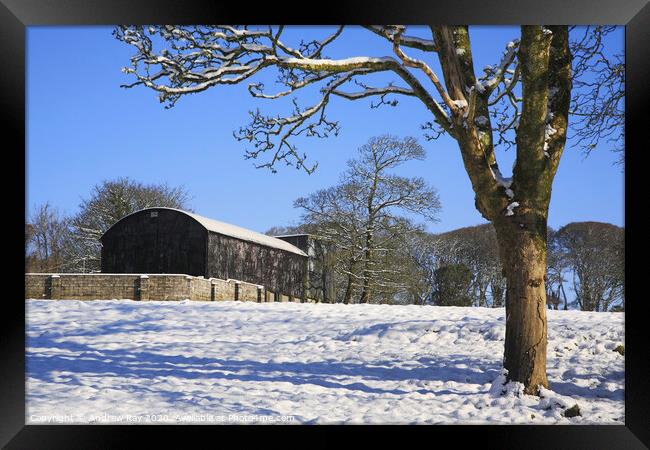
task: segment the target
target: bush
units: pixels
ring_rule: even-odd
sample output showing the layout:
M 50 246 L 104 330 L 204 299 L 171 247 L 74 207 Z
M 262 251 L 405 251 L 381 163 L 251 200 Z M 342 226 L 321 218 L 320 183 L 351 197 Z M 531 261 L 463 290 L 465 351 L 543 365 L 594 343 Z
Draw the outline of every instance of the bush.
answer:
M 470 269 L 466 266 L 462 264 L 457 264 L 439 267 L 435 272 L 434 293 L 434 298 L 437 305 L 442 306 L 472 306 L 472 300 L 469 294 L 470 287 L 473 275 Z

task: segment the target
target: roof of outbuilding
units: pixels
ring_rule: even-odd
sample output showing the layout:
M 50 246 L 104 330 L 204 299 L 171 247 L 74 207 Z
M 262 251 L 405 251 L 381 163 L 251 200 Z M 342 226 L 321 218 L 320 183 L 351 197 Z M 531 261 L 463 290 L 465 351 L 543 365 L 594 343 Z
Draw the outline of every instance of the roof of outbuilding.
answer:
M 128 216 L 144 211 L 151 210 L 169 210 L 178 212 L 186 215 L 192 218 L 198 222 L 209 231 L 243 240 L 286 251 L 298 254 L 304 256 L 308 255 L 297 247 L 283 240 L 237 226 L 205 217 L 179 209 L 163 207 L 152 207 L 136 211 Z

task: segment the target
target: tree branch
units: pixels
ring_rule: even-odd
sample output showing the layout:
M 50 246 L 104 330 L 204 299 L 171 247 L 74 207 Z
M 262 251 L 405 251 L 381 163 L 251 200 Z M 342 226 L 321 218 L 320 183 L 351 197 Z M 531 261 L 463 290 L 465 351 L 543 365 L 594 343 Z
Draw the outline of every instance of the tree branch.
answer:
M 400 36 L 400 45 L 428 52 L 434 52 L 438 50 L 434 41 L 411 36 Z M 392 43 L 395 41 L 394 31 L 394 27 L 388 27 L 372 25 L 370 26 L 363 26 L 368 30 L 382 37 Z

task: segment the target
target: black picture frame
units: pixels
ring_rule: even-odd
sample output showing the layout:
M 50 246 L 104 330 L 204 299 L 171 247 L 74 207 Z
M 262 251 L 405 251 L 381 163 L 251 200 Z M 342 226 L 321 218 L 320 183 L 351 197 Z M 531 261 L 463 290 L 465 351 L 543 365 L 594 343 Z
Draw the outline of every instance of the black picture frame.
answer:
M 18 261 L 10 267 L 4 279 L 12 288 L 3 300 L 2 355 L 0 442 L 5 448 L 130 448 L 136 445 L 135 434 L 152 444 L 156 440 L 180 439 L 188 446 L 202 441 L 225 444 L 223 433 L 237 433 L 237 447 L 247 446 L 249 440 L 265 437 L 265 446 L 276 442 L 286 447 L 294 442 L 301 446 L 331 446 L 334 441 L 350 441 L 350 434 L 362 438 L 366 447 L 372 443 L 386 443 L 390 433 L 417 445 L 443 445 L 442 438 L 451 438 L 455 446 L 476 439 L 476 445 L 488 448 L 621 449 L 649 448 L 650 440 L 649 354 L 647 350 L 646 318 L 640 286 L 640 271 L 646 264 L 631 264 L 643 260 L 641 206 L 648 203 L 643 199 L 641 154 L 648 145 L 644 136 L 648 121 L 650 66 L 650 5 L 647 0 L 592 1 L 588 0 L 506 0 L 499 2 L 460 0 L 444 2 L 402 0 L 398 2 L 365 0 L 349 3 L 338 1 L 315 4 L 283 2 L 260 4 L 233 3 L 161 0 L 120 1 L 76 0 L 0 0 L 0 80 L 4 136 L 5 226 L 17 239 L 5 240 L 5 249 L 14 244 L 12 251 Z M 421 24 L 432 23 L 506 24 L 613 24 L 626 25 L 626 148 L 625 187 L 627 208 L 625 214 L 626 258 L 626 293 L 633 298 L 626 306 L 625 403 L 626 415 L 625 426 L 490 426 L 422 426 L 414 427 L 376 426 L 371 430 L 353 426 L 248 427 L 178 426 L 137 426 L 25 425 L 25 303 L 18 298 L 23 274 L 18 273 L 25 248 L 20 245 L 18 230 L 24 230 L 20 212 L 25 212 L 25 160 L 19 149 L 26 149 L 25 63 L 26 27 L 40 25 L 52 26 L 169 23 L 218 23 L 338 24 L 395 23 Z

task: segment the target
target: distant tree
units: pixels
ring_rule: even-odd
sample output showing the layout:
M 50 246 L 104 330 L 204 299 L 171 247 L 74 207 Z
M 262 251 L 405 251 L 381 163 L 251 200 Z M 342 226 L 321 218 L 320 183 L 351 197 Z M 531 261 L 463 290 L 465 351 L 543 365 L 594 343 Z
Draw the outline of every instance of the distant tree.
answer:
M 311 227 L 307 224 L 299 224 L 301 225 L 289 226 L 274 226 L 265 231 L 264 234 L 271 236 L 279 236 L 297 234 L 309 234 L 313 231 L 313 227 Z
M 100 271 L 101 244 L 99 240 L 103 233 L 119 220 L 129 214 L 148 207 L 166 207 L 189 210 L 188 204 L 190 197 L 186 189 L 182 187 L 172 187 L 166 184 L 144 184 L 125 177 L 101 182 L 93 187 L 90 196 L 81 202 L 79 212 L 71 221 L 73 239 L 70 243 L 67 266 L 72 271 Z
M 347 268 L 341 268 L 348 278 L 343 302 L 349 302 L 353 286 L 360 281 L 360 303 L 371 302 L 373 289 L 395 287 L 392 277 L 396 270 L 395 266 L 380 263 L 396 253 L 392 250 L 394 241 L 414 227 L 402 215 L 408 213 L 434 221 L 440 205 L 436 191 L 421 178 L 400 176 L 390 172 L 407 161 L 424 159 L 424 150 L 414 138 L 399 139 L 388 135 L 371 138 L 368 143 L 359 148 L 357 158 L 348 161 L 348 168 L 341 178 L 341 182 L 335 187 L 319 191 L 308 197 L 296 199 L 295 206 L 304 210 L 303 221 L 320 225 L 321 233 L 327 240 L 339 246 L 340 254 L 345 256 Z
M 377 265 L 376 252 L 383 253 L 381 242 L 376 242 L 380 235 L 391 236 L 405 231 L 406 223 L 398 214 L 411 213 L 434 222 L 441 205 L 436 192 L 422 178 L 414 177 L 406 178 L 389 172 L 407 161 L 424 160 L 425 152 L 413 137 L 407 137 L 402 140 L 386 135 L 372 138 L 359 149 L 358 157 L 350 161 L 346 177 L 358 191 L 357 199 L 365 204 L 364 219 L 364 239 L 363 284 L 359 303 L 367 303 L 371 301 L 373 284 L 377 284 L 377 279 L 385 269 Z
M 34 228 L 31 224 L 26 222 L 25 225 L 25 268 L 26 272 L 30 272 L 33 265 L 32 263 L 33 257 L 30 253 L 29 245 L 32 239 L 34 232 Z
M 462 264 L 456 264 L 442 266 L 435 270 L 434 296 L 436 304 L 440 306 L 472 306 L 472 300 L 469 294 L 473 276 L 471 270 L 466 266 Z
M 611 224 L 596 222 L 579 222 L 567 224 L 558 231 L 558 237 L 566 263 L 572 274 L 573 286 L 576 296 L 576 302 L 582 311 L 607 311 L 618 304 L 624 306 L 624 229 Z
M 565 253 L 563 252 L 561 238 L 557 231 L 549 227 L 548 231 L 547 248 L 547 296 L 552 296 L 555 301 L 563 302 L 563 309 L 568 310 L 569 304 L 564 287 L 566 281 L 565 276 L 568 269 L 568 261 Z
M 490 285 L 491 297 L 492 301 L 491 306 L 495 308 L 505 306 L 506 280 L 501 274 L 495 274 L 490 281 Z
M 294 207 L 303 209 L 302 218 L 303 222 L 314 228 L 314 235 L 327 246 L 333 272 L 336 274 L 336 292 L 342 295 L 338 300 L 346 304 L 350 303 L 359 286 L 360 274 L 359 270 L 362 257 L 362 250 L 363 230 L 359 205 L 354 194 L 354 190 L 346 183 L 341 183 L 336 186 L 320 190 L 306 197 L 298 198 L 294 203 Z
M 26 272 L 59 272 L 65 270 L 65 260 L 66 244 L 69 237 L 69 220 L 61 214 L 47 202 L 35 208 L 26 225 Z
M 439 260 L 439 249 L 433 235 L 421 230 L 419 230 L 405 235 L 403 250 L 404 256 L 402 264 L 407 269 L 408 277 L 408 283 L 406 292 L 410 298 L 405 300 L 404 303 L 424 304 L 433 302 L 433 296 L 435 277 L 435 270 L 437 269 Z
M 30 242 L 34 233 L 34 229 L 33 225 L 29 223 L 25 223 L 25 243 L 26 247 L 29 241 Z
M 372 281 L 371 287 L 372 291 L 372 303 L 396 303 L 398 299 L 408 295 L 409 289 L 415 280 L 411 265 L 411 261 L 405 250 L 409 237 L 422 232 L 422 228 L 405 218 L 395 218 L 387 224 L 381 222 L 377 227 L 377 231 L 374 240 L 377 250 L 374 255 Z
M 471 290 L 474 304 L 478 306 L 488 306 L 488 292 L 491 291 L 493 298 L 495 294 L 499 297 L 496 302 L 497 306 L 501 305 L 502 287 L 504 288 L 502 270 L 496 233 L 491 223 L 476 226 L 466 227 L 440 234 L 436 238 L 439 244 L 441 256 L 446 264 L 463 264 L 471 270 L 473 277 Z M 490 303 L 494 306 L 494 297 Z

